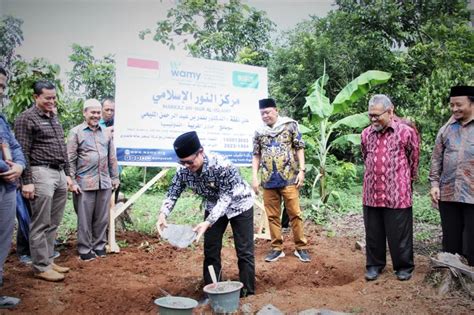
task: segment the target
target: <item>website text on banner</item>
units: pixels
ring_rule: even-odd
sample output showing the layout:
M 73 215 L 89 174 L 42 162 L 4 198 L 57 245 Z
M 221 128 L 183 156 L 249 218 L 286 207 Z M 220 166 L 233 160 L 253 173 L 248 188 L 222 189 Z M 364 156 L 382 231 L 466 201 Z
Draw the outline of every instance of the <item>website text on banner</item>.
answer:
M 153 166 L 175 166 L 177 161 L 172 145 L 175 138 L 182 133 L 193 130 L 197 131 L 205 150 L 220 153 L 226 156 L 237 165 L 251 165 L 252 151 L 252 138 L 255 130 L 261 123 L 258 108 L 258 100 L 267 97 L 267 69 L 263 68 L 225 62 L 191 58 L 174 59 L 170 57 L 149 57 L 130 55 L 118 57 L 116 85 L 115 143 L 117 148 L 117 155 L 120 165 Z

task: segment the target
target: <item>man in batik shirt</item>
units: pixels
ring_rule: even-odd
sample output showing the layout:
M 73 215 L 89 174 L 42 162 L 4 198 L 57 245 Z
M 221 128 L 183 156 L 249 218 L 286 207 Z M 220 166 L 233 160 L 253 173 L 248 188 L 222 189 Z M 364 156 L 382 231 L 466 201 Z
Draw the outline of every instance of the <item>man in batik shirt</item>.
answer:
M 474 266 L 474 86 L 456 86 L 451 88 L 450 99 L 450 106 L 453 115 L 445 125 L 439 130 L 432 155 L 430 175 L 431 189 L 431 197 L 435 206 L 439 208 L 443 235 L 443 251 L 465 255 L 470 266 Z
M 67 148 L 71 175 L 73 184 L 71 189 L 74 193 L 73 198 L 75 209 L 78 217 L 77 240 L 78 251 L 81 260 L 87 261 L 106 256 L 105 248 L 107 240 L 106 232 L 108 227 L 109 209 L 112 190 L 117 188 L 119 184 L 117 159 L 111 135 L 99 123 L 101 115 L 101 103 L 95 99 L 89 99 L 84 102 L 83 114 L 86 120 L 71 130 L 68 139 Z
M 262 172 L 261 178 L 263 189 L 263 197 L 265 209 L 269 222 L 272 249 L 267 255 L 264 261 L 273 262 L 284 256 L 281 228 L 281 203 L 283 199 L 289 218 L 294 237 L 295 247 L 294 255 L 304 262 L 310 262 L 310 257 L 307 251 L 307 240 L 304 235 L 302 214 L 299 202 L 299 189 L 303 185 L 305 173 L 304 144 L 296 121 L 290 118 L 279 116 L 275 101 L 271 98 L 259 100 L 259 108 L 264 125 L 256 131 L 253 141 L 254 146 L 252 163 L 253 177 L 252 187 L 257 195 L 260 184 L 258 177 L 258 172 L 261 165 Z
M 196 132 L 192 131 L 181 135 L 174 141 L 174 150 L 179 159 L 179 163 L 183 166 L 178 169 L 162 205 L 157 224 L 157 229 L 161 231 L 167 224 L 166 219 L 173 209 L 177 200 L 186 187 L 191 188 L 195 193 L 204 198 L 205 221 L 197 225 L 194 229 L 197 234 L 197 242 L 204 233 L 204 258 L 203 271 L 205 284 L 211 284 L 212 280 L 208 270 L 209 265 L 213 266 L 217 275 L 221 274 L 221 253 L 223 236 L 229 222 L 232 228 L 234 241 L 238 260 L 239 278 L 243 285 L 241 296 L 251 295 L 255 294 L 255 274 L 253 228 L 253 206 L 254 200 L 250 187 L 241 177 L 237 168 L 223 156 L 212 153 L 205 153 Z
M 419 139 L 414 129 L 398 120 L 393 119 L 393 106 L 389 98 L 384 95 L 375 95 L 370 99 L 368 109 L 371 125 L 363 130 L 361 137 L 361 145 L 365 167 L 363 190 L 363 204 L 366 239 L 366 280 L 376 280 L 386 265 L 386 242 L 388 242 L 394 270 L 399 280 L 409 280 L 414 269 L 413 250 L 412 182 L 416 179 L 419 160 Z

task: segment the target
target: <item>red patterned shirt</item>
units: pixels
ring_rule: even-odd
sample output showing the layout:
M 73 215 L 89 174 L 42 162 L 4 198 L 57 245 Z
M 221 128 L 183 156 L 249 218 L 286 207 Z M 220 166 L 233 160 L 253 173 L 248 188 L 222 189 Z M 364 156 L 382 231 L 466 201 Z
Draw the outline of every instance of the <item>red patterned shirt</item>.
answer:
M 412 206 L 412 189 L 411 185 L 412 181 L 416 179 L 419 160 L 419 139 L 414 129 L 398 121 L 392 120 L 388 127 L 382 132 L 377 132 L 371 125 L 363 130 L 361 137 L 361 145 L 365 168 L 363 188 L 363 205 L 373 207 L 402 208 L 407 208 Z

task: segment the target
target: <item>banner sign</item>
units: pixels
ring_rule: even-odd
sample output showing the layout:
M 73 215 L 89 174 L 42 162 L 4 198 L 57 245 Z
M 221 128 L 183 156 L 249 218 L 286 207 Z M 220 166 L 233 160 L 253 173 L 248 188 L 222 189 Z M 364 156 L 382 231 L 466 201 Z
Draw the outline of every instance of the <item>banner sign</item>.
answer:
M 205 151 L 217 152 L 226 156 L 237 165 L 251 165 L 253 144 L 252 140 L 255 130 L 262 124 L 258 108 L 258 100 L 267 97 L 267 69 L 246 65 L 192 58 L 175 59 L 171 57 L 156 58 L 130 55 L 118 57 L 116 77 L 116 102 L 114 128 L 114 138 L 119 164 L 124 165 L 149 166 L 175 166 L 177 161 L 173 148 L 174 139 L 181 134 L 193 130 L 197 132 Z

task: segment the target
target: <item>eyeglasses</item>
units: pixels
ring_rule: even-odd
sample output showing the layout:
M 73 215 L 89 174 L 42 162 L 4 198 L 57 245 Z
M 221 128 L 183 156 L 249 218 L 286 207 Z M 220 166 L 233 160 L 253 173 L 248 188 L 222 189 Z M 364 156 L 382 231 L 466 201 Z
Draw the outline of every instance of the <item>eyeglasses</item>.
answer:
M 181 165 L 185 165 L 184 166 L 188 165 L 189 166 L 193 164 L 197 157 L 200 152 L 201 151 L 199 151 L 194 154 L 196 156 L 190 160 L 180 160 L 177 162 Z
M 379 114 L 370 114 L 369 112 L 368 116 L 370 120 L 374 119 L 379 120 L 381 116 L 387 112 L 388 110 L 388 109 Z

